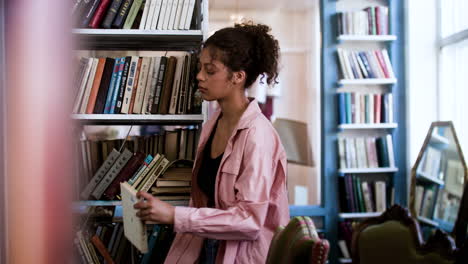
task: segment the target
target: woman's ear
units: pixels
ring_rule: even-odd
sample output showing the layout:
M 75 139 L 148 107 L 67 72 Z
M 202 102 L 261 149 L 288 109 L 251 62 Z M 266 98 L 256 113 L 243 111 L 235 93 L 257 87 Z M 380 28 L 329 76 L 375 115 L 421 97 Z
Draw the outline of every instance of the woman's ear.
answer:
M 236 71 L 238 72 L 233 72 L 233 75 L 232 80 L 233 84 L 237 85 L 243 83 L 245 83 L 246 78 L 246 74 L 245 71 Z

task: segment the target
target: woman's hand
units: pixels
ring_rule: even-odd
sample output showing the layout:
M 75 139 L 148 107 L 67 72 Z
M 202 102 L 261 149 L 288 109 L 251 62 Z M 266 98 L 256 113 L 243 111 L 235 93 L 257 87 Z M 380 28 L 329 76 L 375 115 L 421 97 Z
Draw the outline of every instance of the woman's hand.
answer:
M 167 203 L 160 200 L 147 192 L 143 192 L 139 191 L 137 194 L 137 198 L 142 198 L 146 199 L 137 203 L 134 206 L 135 209 L 140 209 L 136 216 L 140 217 L 144 221 L 151 221 L 160 224 L 173 224 L 174 222 L 175 207 Z

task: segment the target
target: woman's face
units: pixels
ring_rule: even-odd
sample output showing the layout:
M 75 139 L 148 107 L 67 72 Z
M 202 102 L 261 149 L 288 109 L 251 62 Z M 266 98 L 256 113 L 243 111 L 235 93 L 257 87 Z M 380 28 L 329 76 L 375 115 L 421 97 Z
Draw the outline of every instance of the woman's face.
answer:
M 199 61 L 199 71 L 197 75 L 198 84 L 198 88 L 204 100 L 210 101 L 223 99 L 227 97 L 232 93 L 234 89 L 231 81 L 230 72 L 228 68 L 220 61 L 211 57 L 210 52 L 210 46 L 202 50 Z

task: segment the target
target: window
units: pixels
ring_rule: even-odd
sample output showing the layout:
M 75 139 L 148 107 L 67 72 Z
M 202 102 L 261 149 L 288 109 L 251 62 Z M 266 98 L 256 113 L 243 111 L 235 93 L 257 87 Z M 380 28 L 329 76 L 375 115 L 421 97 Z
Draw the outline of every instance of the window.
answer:
M 468 18 L 466 15 L 468 12 L 468 1 L 464 0 L 439 0 L 439 19 L 438 23 L 439 27 L 439 74 L 438 97 L 438 114 L 439 120 L 452 120 L 454 124 L 462 148 L 467 154 L 468 148 L 468 133 L 462 133 L 468 131 Z

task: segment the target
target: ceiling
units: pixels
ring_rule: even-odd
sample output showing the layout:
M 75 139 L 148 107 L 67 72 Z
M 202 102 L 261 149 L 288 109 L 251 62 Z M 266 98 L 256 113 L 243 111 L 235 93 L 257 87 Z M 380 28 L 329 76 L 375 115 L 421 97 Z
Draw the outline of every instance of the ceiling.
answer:
M 306 9 L 311 8 L 317 4 L 318 4 L 318 0 L 209 0 L 209 8 L 212 9 L 262 9 L 264 10 L 280 8 L 291 9 Z

